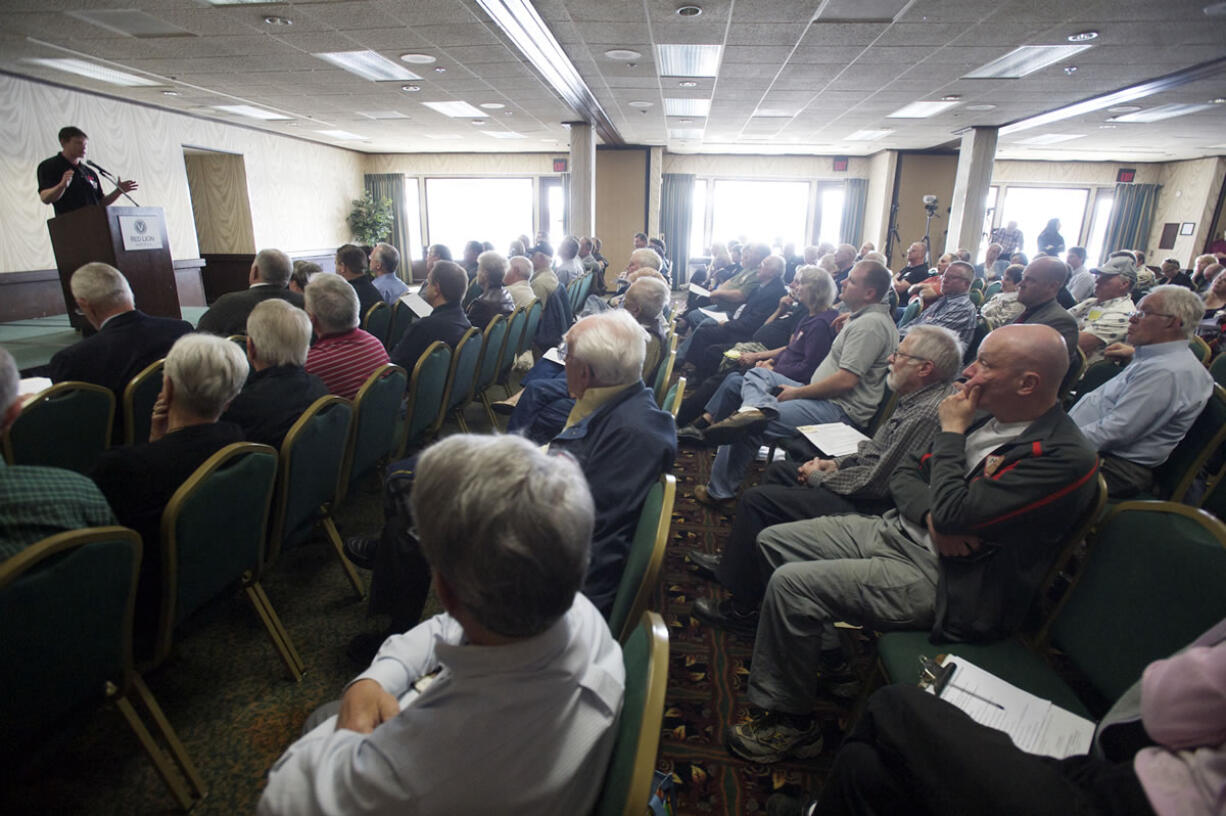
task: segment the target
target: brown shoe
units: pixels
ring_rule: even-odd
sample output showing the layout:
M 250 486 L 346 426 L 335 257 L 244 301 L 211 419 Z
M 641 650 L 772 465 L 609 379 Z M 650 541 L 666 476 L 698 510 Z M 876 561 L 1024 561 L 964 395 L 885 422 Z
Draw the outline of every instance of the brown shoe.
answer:
M 765 429 L 771 419 L 760 410 L 752 409 L 737 413 L 719 422 L 712 425 L 703 431 L 704 440 L 709 444 L 720 445 L 728 444 Z
M 698 485 L 694 487 L 693 494 L 694 498 L 700 503 L 717 510 L 726 511 L 732 509 L 735 505 L 735 498 L 730 498 L 724 499 L 711 497 L 705 485 Z

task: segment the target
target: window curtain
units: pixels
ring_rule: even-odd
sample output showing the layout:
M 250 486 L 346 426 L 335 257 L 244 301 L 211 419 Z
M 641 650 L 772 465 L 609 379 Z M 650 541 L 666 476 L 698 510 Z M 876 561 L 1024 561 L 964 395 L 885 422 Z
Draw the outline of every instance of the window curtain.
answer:
M 1116 183 L 1114 197 L 1102 251 L 1103 256 L 1118 249 L 1146 249 L 1154 210 L 1161 184 Z
M 672 285 L 675 290 L 684 286 L 688 277 L 689 241 L 691 226 L 694 174 L 662 174 L 661 223 L 668 255 L 672 266 Z
M 401 253 L 401 261 L 397 276 L 404 278 L 411 277 L 412 253 L 407 243 L 409 233 L 406 219 L 404 175 L 400 174 L 365 174 L 365 188 L 375 200 L 386 199 L 391 201 L 392 207 L 393 219 L 388 243 L 397 248 Z
M 868 179 L 853 179 L 849 178 L 844 181 L 844 201 L 840 232 L 842 242 L 850 244 L 858 248 L 861 244 L 867 195 Z

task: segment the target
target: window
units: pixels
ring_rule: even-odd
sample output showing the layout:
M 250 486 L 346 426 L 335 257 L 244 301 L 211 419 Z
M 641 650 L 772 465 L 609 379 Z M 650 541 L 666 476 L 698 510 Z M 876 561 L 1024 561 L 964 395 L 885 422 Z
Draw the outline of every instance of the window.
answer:
M 426 183 L 427 229 L 429 242 L 447 245 L 455 257 L 461 256 L 465 243 L 470 240 L 489 241 L 502 251 L 520 234 L 532 235 L 533 183 L 529 178 L 428 178 Z
M 842 183 L 822 185 L 819 194 L 819 204 L 820 222 L 818 226 L 818 243 L 827 242 L 837 245 L 843 242 L 841 234 L 845 191 Z M 806 244 L 802 243 L 796 245 L 798 250 Z
M 541 221 L 543 230 L 547 233 L 547 240 L 556 251 L 559 244 L 566 234 L 566 203 L 564 199 L 564 186 L 561 178 L 542 178 L 540 184 L 542 203 L 542 216 Z
M 797 247 L 803 247 L 807 242 L 809 182 L 720 180 L 713 183 L 712 200 L 712 240 L 726 243 L 731 240 L 764 242 L 774 247 L 792 243 Z
M 999 191 L 999 187 L 991 185 L 985 198 L 985 206 L 981 238 L 976 263 L 982 264 L 985 260 L 987 247 L 989 243 L 992 230 L 993 218 L 995 213 Z
M 1003 227 L 1015 220 L 1024 237 L 1023 251 L 1029 259 L 1034 257 L 1038 250 L 1038 237 L 1052 217 L 1060 220 L 1060 232 L 1067 246 L 1077 245 L 1080 241 L 1082 225 L 1090 190 L 1082 188 L 1008 187 L 1005 193 L 1002 218 L 997 222 Z
M 407 254 L 416 259 L 424 259 L 425 255 L 423 241 L 418 179 L 413 177 L 406 177 L 404 184 L 404 212 L 408 227 L 407 241 L 409 250 Z M 407 260 L 402 266 L 408 267 Z M 404 274 L 408 274 L 407 267 Z
M 1114 200 L 1113 193 L 1109 190 L 1099 191 L 1095 200 L 1089 235 L 1085 246 L 1087 254 L 1086 263 L 1092 267 L 1102 263 L 1109 251 L 1105 244 L 1106 235 Z

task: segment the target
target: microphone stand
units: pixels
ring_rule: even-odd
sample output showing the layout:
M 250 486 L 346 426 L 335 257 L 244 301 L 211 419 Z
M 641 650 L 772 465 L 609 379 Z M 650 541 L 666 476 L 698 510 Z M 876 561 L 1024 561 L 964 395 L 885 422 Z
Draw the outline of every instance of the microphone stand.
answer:
M 85 162 L 91 167 L 96 170 L 109 180 L 118 185 L 120 179 L 107 171 L 100 166 L 90 161 Z M 137 207 L 141 206 L 126 192 L 121 194 L 130 201 L 132 205 Z

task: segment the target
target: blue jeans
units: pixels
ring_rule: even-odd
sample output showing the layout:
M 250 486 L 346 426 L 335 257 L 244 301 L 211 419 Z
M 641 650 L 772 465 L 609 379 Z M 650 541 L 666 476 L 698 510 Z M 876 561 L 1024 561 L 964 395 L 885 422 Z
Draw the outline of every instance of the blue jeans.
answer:
M 536 378 L 526 384 L 507 425 L 507 433 L 520 433 L 539 445 L 549 442 L 562 431 L 576 401 L 569 394 L 563 368 L 561 376 Z

